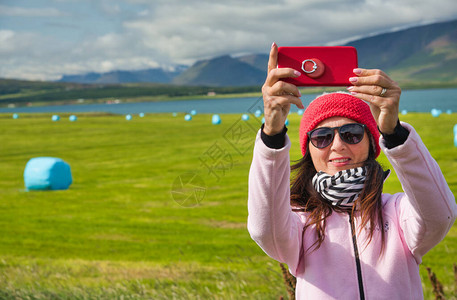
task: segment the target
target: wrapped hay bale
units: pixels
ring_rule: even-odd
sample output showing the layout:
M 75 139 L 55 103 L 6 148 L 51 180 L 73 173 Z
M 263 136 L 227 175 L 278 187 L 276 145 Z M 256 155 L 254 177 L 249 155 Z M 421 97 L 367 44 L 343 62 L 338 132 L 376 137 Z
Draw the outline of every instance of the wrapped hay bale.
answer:
M 212 123 L 213 125 L 217 125 L 221 124 L 221 119 L 219 115 L 218 114 L 214 114 L 212 117 Z
M 49 157 L 37 157 L 29 160 L 24 171 L 24 180 L 27 190 L 64 190 L 68 189 L 72 182 L 71 170 L 69 164 L 59 158 Z

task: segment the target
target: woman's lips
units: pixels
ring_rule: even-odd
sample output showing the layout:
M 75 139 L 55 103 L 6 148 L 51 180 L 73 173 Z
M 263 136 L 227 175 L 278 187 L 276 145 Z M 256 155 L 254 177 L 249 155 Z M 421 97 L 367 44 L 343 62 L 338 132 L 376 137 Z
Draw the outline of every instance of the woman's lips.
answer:
M 330 162 L 331 163 L 336 166 L 338 167 L 340 166 L 344 166 L 348 164 L 350 160 L 350 158 L 338 158 L 336 159 L 331 159 Z

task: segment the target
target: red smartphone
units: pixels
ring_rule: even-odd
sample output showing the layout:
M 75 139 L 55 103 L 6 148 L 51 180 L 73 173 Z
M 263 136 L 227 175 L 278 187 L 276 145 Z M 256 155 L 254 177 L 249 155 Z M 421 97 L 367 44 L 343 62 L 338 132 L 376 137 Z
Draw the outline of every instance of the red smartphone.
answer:
M 348 86 L 352 85 L 348 79 L 354 76 L 353 69 L 358 67 L 357 52 L 356 48 L 347 46 L 322 46 L 320 47 L 278 47 L 278 68 L 292 68 L 301 72 L 301 76 L 294 78 L 287 78 L 283 80 L 298 86 Z

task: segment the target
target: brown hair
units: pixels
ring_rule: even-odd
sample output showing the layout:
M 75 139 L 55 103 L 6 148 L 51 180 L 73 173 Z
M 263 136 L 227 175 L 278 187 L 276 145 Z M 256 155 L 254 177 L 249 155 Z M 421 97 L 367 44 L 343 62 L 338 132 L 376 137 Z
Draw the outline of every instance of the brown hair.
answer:
M 313 163 L 308 149 L 303 157 L 295 164 L 290 167 L 293 173 L 291 181 L 291 205 L 294 211 L 303 211 L 309 213 L 308 220 L 304 227 L 303 231 L 315 224 L 316 228 L 317 240 L 306 250 L 309 250 L 314 247 L 313 251 L 319 249 L 325 238 L 326 218 L 330 216 L 333 212 L 347 212 L 352 219 L 356 209 L 362 216 L 359 232 L 368 225 L 369 235 L 368 244 L 372 241 L 373 235 L 377 226 L 380 230 L 381 234 L 381 255 L 384 249 L 385 239 L 385 234 L 383 226 L 382 205 L 381 200 L 384 177 L 384 172 L 382 167 L 375 159 L 375 154 L 370 144 L 368 157 L 363 166 L 367 168 L 367 177 L 365 182 L 365 186 L 359 197 L 351 208 L 347 209 L 332 206 L 331 203 L 323 199 L 321 195 L 316 191 L 312 184 L 312 178 L 317 173 Z

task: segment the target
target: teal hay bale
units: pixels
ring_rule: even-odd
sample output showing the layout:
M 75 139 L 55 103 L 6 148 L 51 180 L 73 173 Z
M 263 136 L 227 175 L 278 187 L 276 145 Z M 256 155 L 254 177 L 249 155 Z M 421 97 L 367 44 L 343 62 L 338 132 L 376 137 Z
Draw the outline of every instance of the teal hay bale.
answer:
M 145 115 L 144 113 L 141 113 L 140 112 L 139 117 L 143 118 Z
M 73 122 L 77 121 L 77 117 L 74 115 L 70 115 L 69 120 L 69 121 Z
M 20 116 L 16 113 L 15 112 L 12 116 L 13 119 L 18 119 L 19 117 Z
M 262 124 L 266 123 L 265 122 L 265 117 L 263 117 L 261 121 Z
M 241 118 L 243 121 L 248 121 L 250 118 L 248 114 L 243 114 Z
M 191 110 L 190 114 L 193 116 L 197 114 L 197 111 L 195 110 Z
M 452 110 L 451 109 L 447 109 L 446 112 L 448 115 L 452 114 Z
M 29 160 L 26 165 L 24 172 L 24 179 L 26 190 L 67 190 L 72 183 L 72 179 L 71 170 L 69 164 L 59 158 L 51 157 L 37 157 Z
M 304 111 L 303 109 L 299 109 L 297 112 L 298 115 L 303 115 Z
M 457 133 L 455 133 L 454 136 L 454 146 L 457 147 Z
M 172 114 L 173 117 L 176 117 L 177 115 L 176 111 L 175 113 L 174 111 Z
M 457 124 L 455 124 L 453 128 L 454 135 L 457 135 Z
M 191 121 L 192 119 L 192 115 L 188 114 L 186 114 L 184 118 L 185 121 Z
M 289 121 L 290 120 L 286 119 L 285 124 L 285 126 L 288 126 L 289 125 Z
M 441 113 L 441 110 L 440 110 L 433 108 L 431 111 L 432 116 L 435 117 L 439 117 Z
M 132 115 L 128 114 L 125 116 L 126 121 L 127 120 L 128 121 L 132 120 Z
M 402 115 L 407 115 L 408 111 L 405 109 L 404 108 L 401 112 Z
M 218 114 L 214 114 L 212 117 L 212 123 L 213 125 L 217 125 L 221 124 L 222 121 L 219 115 Z
M 53 115 L 52 117 L 52 121 L 56 122 L 60 120 L 60 116 L 58 115 Z
M 257 117 L 257 118 L 261 116 L 262 115 L 262 111 L 260 110 L 256 110 L 255 113 L 255 117 Z

